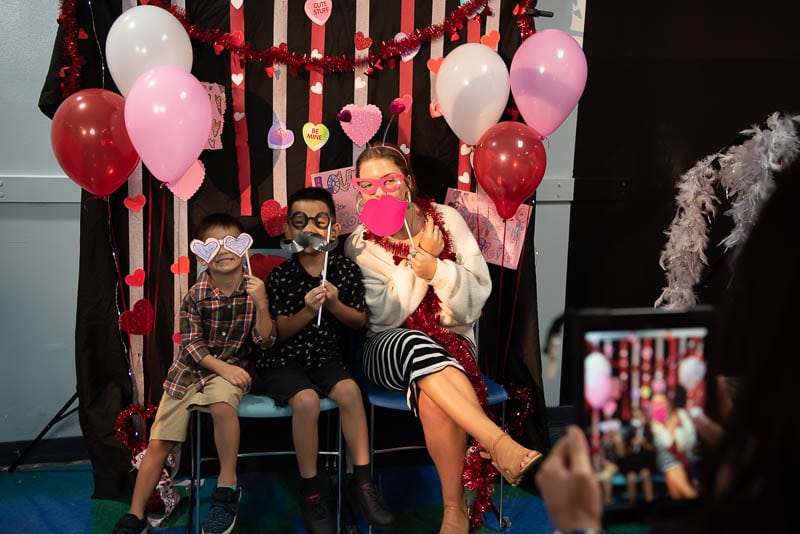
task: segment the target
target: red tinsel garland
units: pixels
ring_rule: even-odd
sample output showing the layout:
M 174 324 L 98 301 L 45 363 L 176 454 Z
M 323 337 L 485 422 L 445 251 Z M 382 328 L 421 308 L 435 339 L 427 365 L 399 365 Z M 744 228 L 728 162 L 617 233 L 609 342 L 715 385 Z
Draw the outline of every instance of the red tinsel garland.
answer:
M 532 2 L 532 0 L 521 0 L 517 5 L 514 12 L 516 16 L 518 28 L 523 41 L 535 32 L 535 28 L 533 22 L 533 17 L 526 13 Z
M 219 52 L 224 49 L 243 58 L 271 64 L 285 64 L 292 76 L 304 70 L 313 70 L 324 73 L 353 71 L 358 67 L 370 67 L 380 65 L 383 60 L 391 67 L 396 63 L 393 59 L 436 39 L 459 32 L 469 18 L 475 16 L 484 8 L 484 16 L 490 15 L 489 0 L 470 0 L 452 11 L 443 23 L 416 30 L 399 42 L 392 40 L 382 41 L 378 52 L 355 56 L 341 55 L 316 58 L 290 51 L 286 42 L 263 50 L 256 50 L 240 37 L 219 29 L 204 29 L 189 20 L 185 10 L 172 6 L 165 0 L 151 0 L 150 4 L 170 11 L 183 25 L 190 37 L 211 45 Z M 62 38 L 65 60 L 65 66 L 60 73 L 63 78 L 61 85 L 62 94 L 65 98 L 80 88 L 80 68 L 85 62 L 78 49 L 77 4 L 79 0 L 62 0 L 61 11 L 58 21 L 64 30 Z M 530 18 L 517 14 L 517 22 L 524 39 L 532 32 Z
M 80 55 L 78 49 L 78 43 L 79 29 L 77 21 L 77 4 L 79 0 L 62 0 L 60 14 L 57 21 L 62 30 L 63 55 L 66 59 L 58 74 L 62 79 L 59 85 L 62 96 L 65 98 L 77 91 L 80 87 L 81 68 L 87 61 Z
M 120 412 L 116 420 L 115 427 L 115 436 L 131 453 L 132 457 L 134 457 L 147 447 L 146 433 L 140 433 L 135 427 L 133 419 L 135 416 L 140 418 L 142 425 L 146 425 L 146 422 L 154 418 L 157 410 L 157 406 L 152 404 L 143 405 L 131 404 Z
M 438 319 L 442 302 L 430 286 L 418 308 L 406 320 L 404 326 L 408 328 L 418 330 L 428 335 L 454 357 L 464 369 L 483 409 L 488 410 L 488 392 L 467 340 L 461 336 L 441 326 Z M 462 477 L 465 488 L 476 493 L 476 499 L 470 512 L 470 524 L 474 529 L 483 523 L 483 513 L 492 509 L 491 495 L 493 490 L 492 484 L 496 479 L 498 474 L 489 461 L 480 457 L 479 452 L 483 449 L 477 441 L 472 438 L 466 455 Z M 456 260 L 456 255 L 452 247 L 452 239 L 444 224 L 442 217 L 435 209 L 431 199 L 421 199 L 417 202 L 425 215 L 433 220 L 435 226 L 439 228 L 444 242 L 444 249 L 438 257 L 443 260 Z M 378 237 L 368 230 L 364 230 L 363 236 L 391 253 L 396 265 L 407 258 L 411 248 L 408 243 L 393 241 L 385 237 Z

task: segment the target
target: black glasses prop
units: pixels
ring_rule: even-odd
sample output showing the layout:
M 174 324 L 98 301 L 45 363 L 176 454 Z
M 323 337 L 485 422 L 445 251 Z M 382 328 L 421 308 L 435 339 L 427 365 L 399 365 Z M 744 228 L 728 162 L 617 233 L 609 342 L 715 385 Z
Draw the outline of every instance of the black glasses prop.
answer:
M 327 229 L 331 223 L 331 218 L 328 213 L 322 212 L 313 217 L 309 217 L 306 213 L 300 211 L 290 214 L 288 220 L 290 225 L 297 230 L 303 230 L 307 225 L 309 220 L 313 221 L 316 227 L 322 230 Z

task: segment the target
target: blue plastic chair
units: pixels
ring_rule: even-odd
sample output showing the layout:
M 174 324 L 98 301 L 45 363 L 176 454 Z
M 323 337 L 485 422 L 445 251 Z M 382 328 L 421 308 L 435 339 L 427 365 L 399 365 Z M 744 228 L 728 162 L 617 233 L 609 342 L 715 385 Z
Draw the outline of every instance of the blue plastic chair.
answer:
M 408 445 L 375 450 L 374 445 L 375 421 L 375 407 L 392 410 L 410 412 L 406 402 L 405 392 L 384 389 L 372 383 L 363 376 L 358 376 L 359 384 L 366 395 L 370 405 L 370 422 L 369 437 L 371 466 L 374 465 L 374 455 L 383 453 L 426 449 L 425 445 Z M 509 397 L 505 389 L 501 386 L 484 375 L 482 375 L 488 390 L 488 402 L 490 406 L 501 404 L 501 428 L 505 426 L 506 402 Z M 503 516 L 503 503 L 504 479 L 500 475 L 499 501 L 495 511 L 502 531 L 510 524 L 509 518 Z
M 292 417 L 292 409 L 288 406 L 277 407 L 273 399 L 264 395 L 247 394 L 242 399 L 238 408 L 239 418 L 255 418 L 260 419 L 283 418 Z M 191 485 L 191 493 L 193 501 L 193 514 L 196 533 L 200 531 L 200 469 L 202 462 L 213 458 L 203 459 L 201 451 L 201 417 L 204 412 L 195 409 L 194 416 L 195 436 L 193 442 Z M 337 532 L 341 531 L 342 489 L 342 462 L 343 450 L 341 424 L 339 419 L 337 431 L 337 450 L 319 450 L 318 455 L 335 457 L 337 477 L 337 505 L 336 518 Z M 239 453 L 237 457 L 242 458 L 288 455 L 295 455 L 295 450 L 284 450 L 280 451 L 266 451 Z M 335 402 L 328 398 L 322 398 L 320 402 L 320 412 L 328 412 L 338 408 Z

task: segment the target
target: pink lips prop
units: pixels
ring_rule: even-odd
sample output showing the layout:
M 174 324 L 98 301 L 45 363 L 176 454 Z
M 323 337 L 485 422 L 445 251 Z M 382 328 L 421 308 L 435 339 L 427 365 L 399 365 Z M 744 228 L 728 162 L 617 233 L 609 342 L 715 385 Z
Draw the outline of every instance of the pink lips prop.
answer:
M 371 199 L 366 202 L 359 216 L 359 220 L 374 234 L 378 236 L 386 236 L 394 234 L 402 228 L 404 223 L 405 213 L 408 202 L 399 200 L 386 194 L 378 199 Z

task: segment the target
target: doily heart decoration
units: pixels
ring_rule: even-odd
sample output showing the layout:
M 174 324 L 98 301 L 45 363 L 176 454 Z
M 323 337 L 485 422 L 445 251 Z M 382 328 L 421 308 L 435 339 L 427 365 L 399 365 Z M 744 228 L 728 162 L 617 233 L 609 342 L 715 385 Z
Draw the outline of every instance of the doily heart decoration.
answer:
M 251 235 L 243 231 L 238 237 L 226 236 L 223 240 L 223 246 L 228 250 L 240 257 L 244 256 L 247 251 L 253 245 L 253 239 Z
M 279 203 L 274 199 L 270 199 L 262 203 L 260 214 L 262 223 L 267 233 L 271 237 L 275 237 L 284 233 L 284 226 L 288 213 L 288 207 L 281 207 Z
M 204 242 L 197 239 L 192 240 L 190 243 L 190 250 L 198 256 L 202 260 L 207 263 L 213 259 L 219 251 L 221 246 L 216 238 L 211 237 Z
M 340 120 L 340 125 L 347 136 L 358 146 L 363 146 L 376 134 L 380 127 L 382 120 L 382 115 L 380 110 L 376 105 L 368 104 L 362 107 L 354 104 L 348 104 L 342 108 L 341 112 L 349 111 L 350 115 L 350 121 L 346 122 Z
M 168 183 L 165 184 L 175 196 L 183 200 L 189 200 L 198 191 L 204 180 L 205 176 L 205 169 L 204 165 L 200 160 L 196 160 L 181 178 L 172 184 Z
M 154 310 L 152 305 L 147 299 L 140 299 L 133 305 L 132 309 L 122 313 L 119 318 L 119 328 L 126 333 L 137 335 L 148 335 L 152 329 L 154 314 Z

